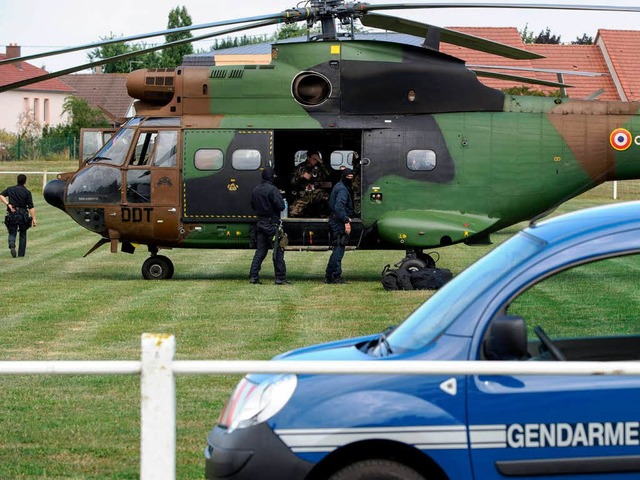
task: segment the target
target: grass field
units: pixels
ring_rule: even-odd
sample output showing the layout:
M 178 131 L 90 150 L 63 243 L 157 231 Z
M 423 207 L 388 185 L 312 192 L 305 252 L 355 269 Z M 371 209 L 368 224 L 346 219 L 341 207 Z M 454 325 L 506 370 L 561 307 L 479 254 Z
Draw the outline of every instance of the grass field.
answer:
M 6 229 L 0 229 L 0 311 L 1 339 L 0 360 L 138 360 L 140 355 L 140 334 L 147 332 L 175 334 L 177 343 L 177 359 L 267 359 L 280 352 L 305 345 L 380 331 L 402 320 L 432 293 L 423 291 L 385 292 L 379 283 L 382 266 L 400 260 L 402 252 L 347 252 L 343 265 L 349 285 L 331 287 L 322 283 L 328 253 L 288 252 L 286 258 L 291 286 L 248 285 L 248 270 L 253 251 L 179 250 L 168 252 L 177 269 L 172 281 L 149 282 L 141 278 L 140 267 L 147 255 L 143 249 L 134 255 L 110 254 L 106 246 L 87 257 L 82 257 L 99 238 L 75 224 L 63 213 L 45 204 L 37 180 L 31 180 L 38 213 L 38 227 L 29 231 L 29 242 L 26 259 L 12 259 L 6 247 Z M 131 479 L 139 477 L 139 378 L 135 376 L 0 376 L 0 479 L 69 478 Z M 202 478 L 205 437 L 239 377 L 192 376 L 177 378 L 177 479 Z M 492 247 L 455 246 L 439 250 L 440 264 L 458 273 Z M 565 211 L 609 201 L 610 187 L 602 187 L 561 207 Z M 0 169 L 41 170 L 43 166 L 2 164 Z M 516 232 L 521 225 L 494 235 L 497 244 Z M 73 169 L 73 163 L 65 165 L 45 165 L 50 172 Z M 269 259 L 264 264 L 264 280 L 273 277 Z M 0 173 L 0 185 L 11 185 L 14 179 Z M 629 194 L 624 200 L 636 199 Z

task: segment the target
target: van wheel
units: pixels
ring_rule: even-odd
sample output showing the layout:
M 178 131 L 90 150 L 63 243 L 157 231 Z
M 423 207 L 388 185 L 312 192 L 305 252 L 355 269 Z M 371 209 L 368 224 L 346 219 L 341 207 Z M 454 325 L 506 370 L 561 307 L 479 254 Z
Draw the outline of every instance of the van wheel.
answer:
M 413 469 L 409 467 L 394 461 L 383 459 L 374 459 L 356 462 L 340 470 L 331 476 L 329 480 L 425 480 L 425 478 Z
M 142 268 L 142 277 L 148 280 L 160 280 L 172 278 L 174 271 L 174 265 L 168 257 L 160 255 L 153 255 L 144 262 Z

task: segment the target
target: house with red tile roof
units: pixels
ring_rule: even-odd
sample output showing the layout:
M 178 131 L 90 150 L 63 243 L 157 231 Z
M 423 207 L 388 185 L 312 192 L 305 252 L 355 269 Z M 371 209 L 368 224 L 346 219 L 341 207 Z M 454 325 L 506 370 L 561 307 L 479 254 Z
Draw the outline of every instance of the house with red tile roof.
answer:
M 127 74 L 73 74 L 60 77 L 63 82 L 73 87 L 75 95 L 86 100 L 91 107 L 101 109 L 112 124 L 116 126 L 123 123 L 123 119 L 135 116 L 134 99 L 128 95 L 126 86 Z
M 638 66 L 637 52 L 640 51 L 640 31 L 620 30 L 612 30 L 600 29 L 594 43 L 600 48 L 620 100 L 628 101 L 640 100 L 640 70 Z
M 67 122 L 66 116 L 63 112 L 63 104 L 66 97 L 74 92 L 73 88 L 59 79 L 50 79 L 6 92 L 0 93 L 0 130 L 5 130 L 12 133 L 19 133 L 21 124 L 27 116 L 41 126 L 49 125 L 53 126 Z M 0 86 L 46 74 L 47 72 L 26 62 L 0 65 Z M 0 60 L 22 56 L 19 45 L 8 45 L 5 54 L 0 54 Z

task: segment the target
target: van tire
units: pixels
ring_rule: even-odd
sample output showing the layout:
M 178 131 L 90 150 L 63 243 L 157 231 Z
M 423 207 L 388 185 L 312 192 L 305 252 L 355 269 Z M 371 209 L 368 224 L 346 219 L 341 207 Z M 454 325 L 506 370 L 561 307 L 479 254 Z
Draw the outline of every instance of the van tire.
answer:
M 410 467 L 394 461 L 385 459 L 372 459 L 370 460 L 365 460 L 354 463 L 343 468 L 331 476 L 328 480 L 426 480 L 424 477 Z

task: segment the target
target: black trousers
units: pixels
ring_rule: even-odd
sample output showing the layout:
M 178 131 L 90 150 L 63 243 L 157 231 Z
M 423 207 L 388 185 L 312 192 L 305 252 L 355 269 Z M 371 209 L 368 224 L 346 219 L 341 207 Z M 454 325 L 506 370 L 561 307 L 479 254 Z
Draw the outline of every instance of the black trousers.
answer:
M 325 274 L 327 279 L 331 280 L 341 276 L 342 274 L 342 270 L 341 263 L 345 253 L 345 246 L 348 240 L 346 233 L 344 224 L 338 220 L 331 219 L 329 222 L 330 233 L 331 237 L 332 252 L 327 265 Z
M 27 238 L 27 231 L 30 226 L 29 224 L 20 224 L 6 225 L 8 232 L 8 244 L 9 248 L 15 248 L 16 244 L 16 238 L 19 237 L 18 254 L 19 257 L 24 257 L 26 252 Z
M 266 257 L 269 249 L 274 248 L 273 259 L 275 276 L 276 280 L 284 280 L 286 276 L 286 266 L 284 260 L 284 251 L 279 245 L 277 239 L 277 226 L 273 221 L 267 220 L 259 220 L 255 228 L 257 246 L 250 269 L 250 279 L 258 279 L 262 263 Z

